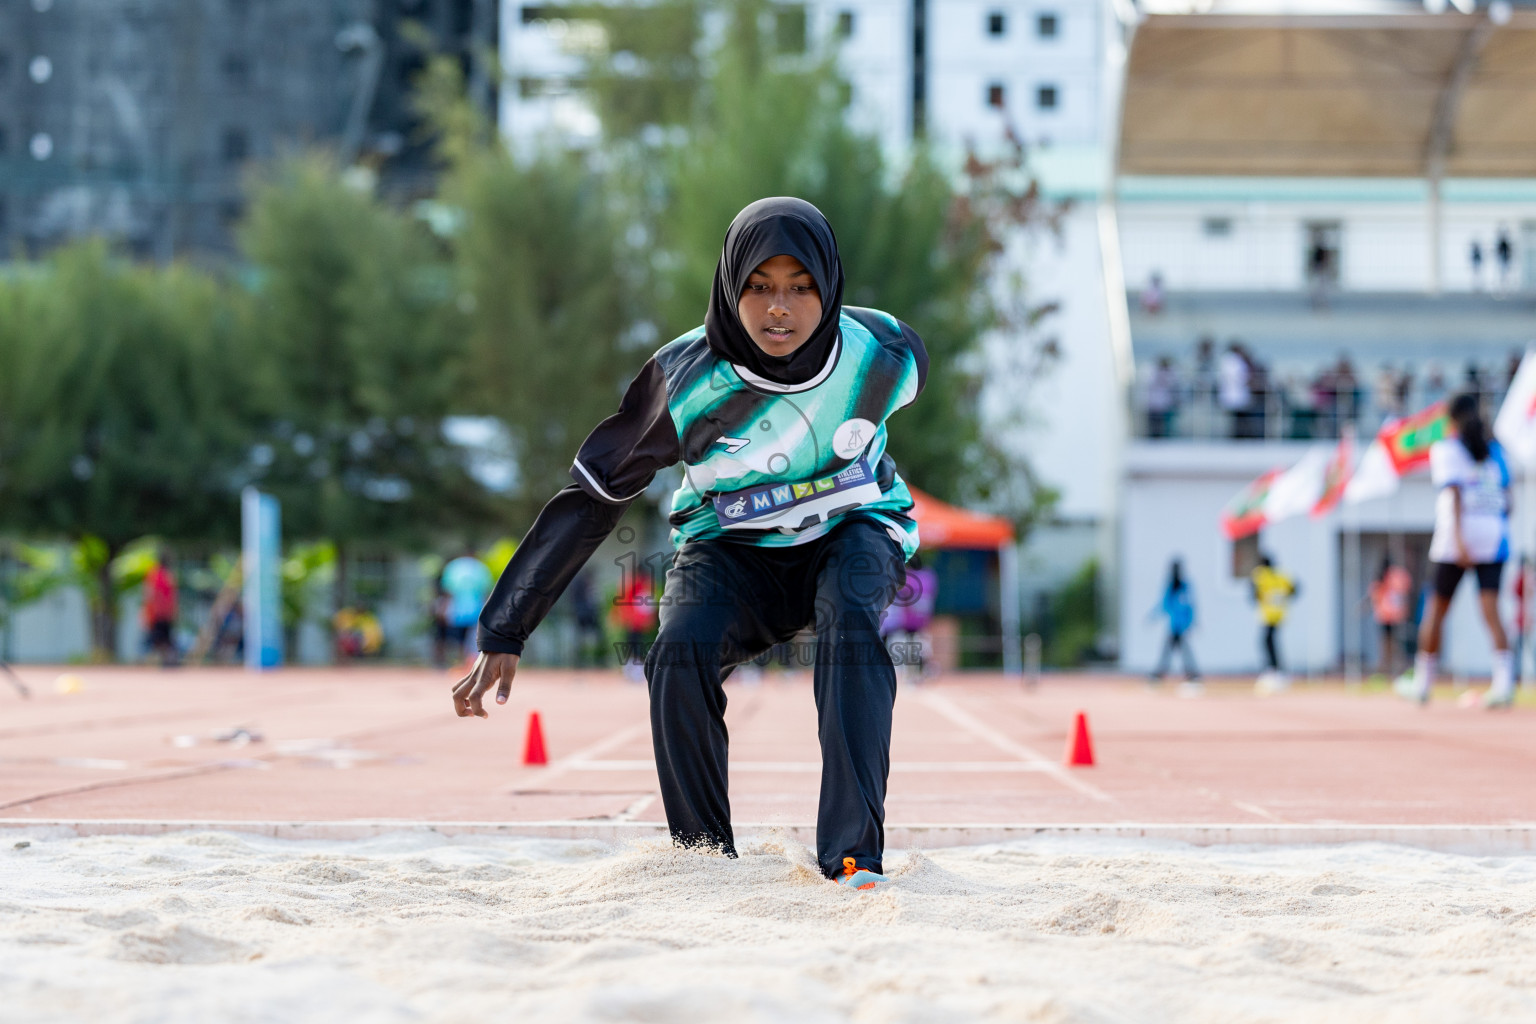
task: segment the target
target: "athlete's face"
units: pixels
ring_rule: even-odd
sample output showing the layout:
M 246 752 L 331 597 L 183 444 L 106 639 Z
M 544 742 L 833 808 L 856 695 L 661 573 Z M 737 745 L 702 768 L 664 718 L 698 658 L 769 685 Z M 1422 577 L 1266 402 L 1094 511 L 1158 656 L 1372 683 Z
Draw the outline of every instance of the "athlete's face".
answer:
M 739 300 L 738 315 L 753 341 L 768 355 L 781 357 L 791 354 L 809 339 L 822 318 L 822 302 L 814 278 L 797 258 L 787 255 L 778 255 L 759 265 L 751 274 Z

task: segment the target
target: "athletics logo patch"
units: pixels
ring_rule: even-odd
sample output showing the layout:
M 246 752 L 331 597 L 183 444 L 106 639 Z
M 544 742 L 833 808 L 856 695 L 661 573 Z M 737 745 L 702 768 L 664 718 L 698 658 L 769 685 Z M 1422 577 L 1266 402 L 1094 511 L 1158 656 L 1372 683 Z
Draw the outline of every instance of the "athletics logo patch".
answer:
M 843 422 L 835 429 L 832 439 L 832 447 L 837 456 L 844 458 L 852 458 L 864 451 L 874 438 L 877 429 L 871 421 L 856 417 Z

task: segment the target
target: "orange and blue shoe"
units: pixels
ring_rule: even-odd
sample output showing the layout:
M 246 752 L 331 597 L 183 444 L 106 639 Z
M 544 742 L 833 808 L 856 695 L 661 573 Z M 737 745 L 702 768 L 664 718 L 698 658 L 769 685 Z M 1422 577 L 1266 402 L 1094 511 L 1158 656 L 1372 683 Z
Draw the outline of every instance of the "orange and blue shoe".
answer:
M 843 857 L 844 876 L 836 880 L 837 884 L 852 887 L 859 890 L 873 889 L 880 883 L 889 882 L 889 877 L 864 869 L 857 868 L 854 857 Z

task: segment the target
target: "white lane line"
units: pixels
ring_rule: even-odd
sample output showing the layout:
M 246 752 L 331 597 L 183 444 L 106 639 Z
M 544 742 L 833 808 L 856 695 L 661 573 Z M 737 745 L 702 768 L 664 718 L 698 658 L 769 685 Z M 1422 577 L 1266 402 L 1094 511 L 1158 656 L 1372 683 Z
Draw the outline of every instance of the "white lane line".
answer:
M 624 810 L 614 817 L 614 821 L 624 822 L 633 820 L 654 803 L 657 798 L 657 794 L 650 794 L 635 801 Z
M 891 773 L 930 774 L 969 773 L 1024 773 L 1054 770 L 1055 766 L 1013 761 L 971 761 L 967 762 L 893 762 L 890 767 Z M 818 761 L 730 761 L 729 768 L 730 774 L 757 773 L 767 774 L 782 773 L 821 773 L 822 763 Z M 586 772 L 608 772 L 647 771 L 655 768 L 652 760 L 586 760 L 569 766 L 567 770 Z
M 1275 823 L 1284 823 L 1284 819 L 1272 813 L 1260 806 L 1249 802 L 1238 800 L 1231 800 L 1232 805 L 1240 810 Z
M 1065 786 L 1097 801 L 1108 803 L 1116 802 L 1111 796 L 1091 784 L 1072 774 L 1068 770 L 1029 747 L 999 732 L 968 713 L 942 694 L 929 689 L 922 693 L 924 702 L 945 717 L 995 748 L 1021 760 Z
M 625 728 L 546 767 L 525 769 L 517 781 L 506 787 L 505 791 L 516 791 L 533 782 L 544 784 L 559 778 L 572 771 L 582 770 L 584 765 L 605 754 L 650 733 L 649 721 L 643 721 Z M 645 761 L 639 763 L 654 768 L 653 762 Z

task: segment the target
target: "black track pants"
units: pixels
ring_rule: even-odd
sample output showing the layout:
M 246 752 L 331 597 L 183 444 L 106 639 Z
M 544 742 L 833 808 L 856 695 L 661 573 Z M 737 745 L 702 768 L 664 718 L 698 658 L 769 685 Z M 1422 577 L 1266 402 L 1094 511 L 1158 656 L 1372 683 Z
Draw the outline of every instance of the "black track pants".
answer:
M 726 696 L 722 684 L 731 669 L 812 626 L 817 635 L 814 689 L 823 761 L 817 831 L 817 860 L 828 877 L 841 872 L 842 857 L 853 856 L 858 866 L 880 872 L 895 673 L 878 631 L 880 618 L 904 579 L 902 550 L 877 522 L 855 518 L 816 541 L 794 547 L 773 549 L 721 541 L 692 541 L 679 550 L 666 577 L 658 637 L 646 657 L 653 739 L 662 796 L 673 840 L 684 845 L 712 845 L 734 855 L 727 786 Z

